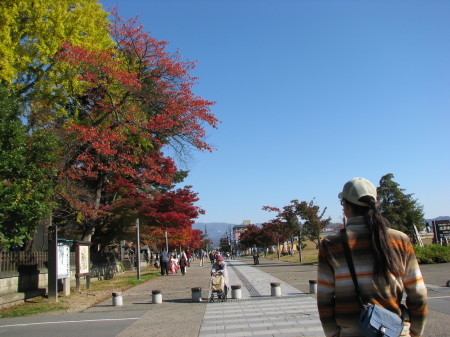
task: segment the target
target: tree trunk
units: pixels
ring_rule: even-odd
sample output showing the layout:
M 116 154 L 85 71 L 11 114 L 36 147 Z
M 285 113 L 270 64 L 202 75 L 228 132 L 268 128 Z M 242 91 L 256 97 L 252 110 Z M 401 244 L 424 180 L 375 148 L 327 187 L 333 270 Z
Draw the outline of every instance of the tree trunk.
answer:
M 100 175 L 98 178 L 95 192 L 95 196 L 93 204 L 93 208 L 94 210 L 91 221 L 91 224 L 87 225 L 86 223 L 85 227 L 85 231 L 84 231 L 82 240 L 91 242 L 92 240 L 92 236 L 94 235 L 96 227 L 96 223 L 98 222 L 97 213 L 97 212 L 100 208 L 101 198 L 105 179 L 105 175 Z
M 280 246 L 279 239 L 279 235 L 277 232 L 277 255 L 279 261 L 280 258 Z
M 298 243 L 299 255 L 299 262 L 302 263 L 303 257 L 301 243 L 300 239 Z

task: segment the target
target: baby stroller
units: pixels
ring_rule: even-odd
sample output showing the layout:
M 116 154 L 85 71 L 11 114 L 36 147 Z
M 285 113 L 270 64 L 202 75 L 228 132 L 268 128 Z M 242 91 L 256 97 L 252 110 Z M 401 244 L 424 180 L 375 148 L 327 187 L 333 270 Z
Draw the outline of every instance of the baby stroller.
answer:
M 215 297 L 219 301 L 223 301 L 221 302 L 227 301 L 227 288 L 225 284 L 225 276 L 219 271 L 216 275 L 212 275 L 211 278 L 211 282 L 210 291 L 211 295 L 209 300 L 210 304 L 211 302 L 215 302 Z

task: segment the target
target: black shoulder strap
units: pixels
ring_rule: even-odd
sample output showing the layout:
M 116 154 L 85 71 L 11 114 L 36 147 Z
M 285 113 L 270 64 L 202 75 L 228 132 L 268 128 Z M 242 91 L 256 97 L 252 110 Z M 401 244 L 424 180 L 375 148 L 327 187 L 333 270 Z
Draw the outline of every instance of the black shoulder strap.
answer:
M 341 234 L 344 251 L 349 269 L 354 285 L 356 294 L 359 302 L 362 307 L 363 303 L 359 289 L 359 287 L 355 270 L 352 258 L 350 249 L 348 243 L 348 239 L 346 231 L 346 229 L 345 228 L 340 230 L 340 234 Z

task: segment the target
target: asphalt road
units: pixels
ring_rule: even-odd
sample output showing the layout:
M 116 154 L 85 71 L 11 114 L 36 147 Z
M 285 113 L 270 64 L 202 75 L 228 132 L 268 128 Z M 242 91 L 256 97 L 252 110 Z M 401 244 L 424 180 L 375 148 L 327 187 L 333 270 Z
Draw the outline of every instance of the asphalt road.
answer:
M 0 321 L 0 336 L 19 337 L 19 336 L 66 337 L 78 337 L 82 336 L 91 337 L 100 337 L 115 336 L 132 324 L 145 314 L 147 310 L 132 311 L 88 313 L 69 314 L 58 316 L 39 316 L 27 318 L 8 319 L 8 323 L 3 320 Z

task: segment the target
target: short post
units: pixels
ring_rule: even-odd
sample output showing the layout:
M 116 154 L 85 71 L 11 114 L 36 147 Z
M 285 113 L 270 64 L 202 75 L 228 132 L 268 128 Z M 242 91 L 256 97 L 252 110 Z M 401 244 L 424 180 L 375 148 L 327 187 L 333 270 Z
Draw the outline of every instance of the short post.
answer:
M 113 292 L 112 295 L 112 305 L 115 306 L 121 306 L 123 305 L 123 301 L 122 294 L 121 292 Z
M 271 284 L 270 282 L 271 288 L 271 296 L 278 297 L 282 296 L 281 295 L 281 290 L 280 283 L 278 282 L 272 282 Z
M 192 302 L 197 302 L 197 303 L 202 301 L 202 299 L 201 288 L 199 287 L 193 287 L 195 288 L 191 288 L 192 294 Z
M 315 280 L 309 280 L 310 290 L 310 294 L 314 294 L 317 293 L 317 281 Z
M 70 274 L 69 277 L 65 278 L 62 279 L 63 285 L 63 293 L 65 297 L 70 296 Z
M 152 290 L 152 303 L 155 304 L 161 304 L 162 302 L 162 295 L 160 290 Z
M 232 293 L 232 298 L 235 299 L 240 299 L 242 298 L 241 285 L 231 285 Z
M 446 284 L 446 287 L 450 287 L 450 280 L 448 280 Z

